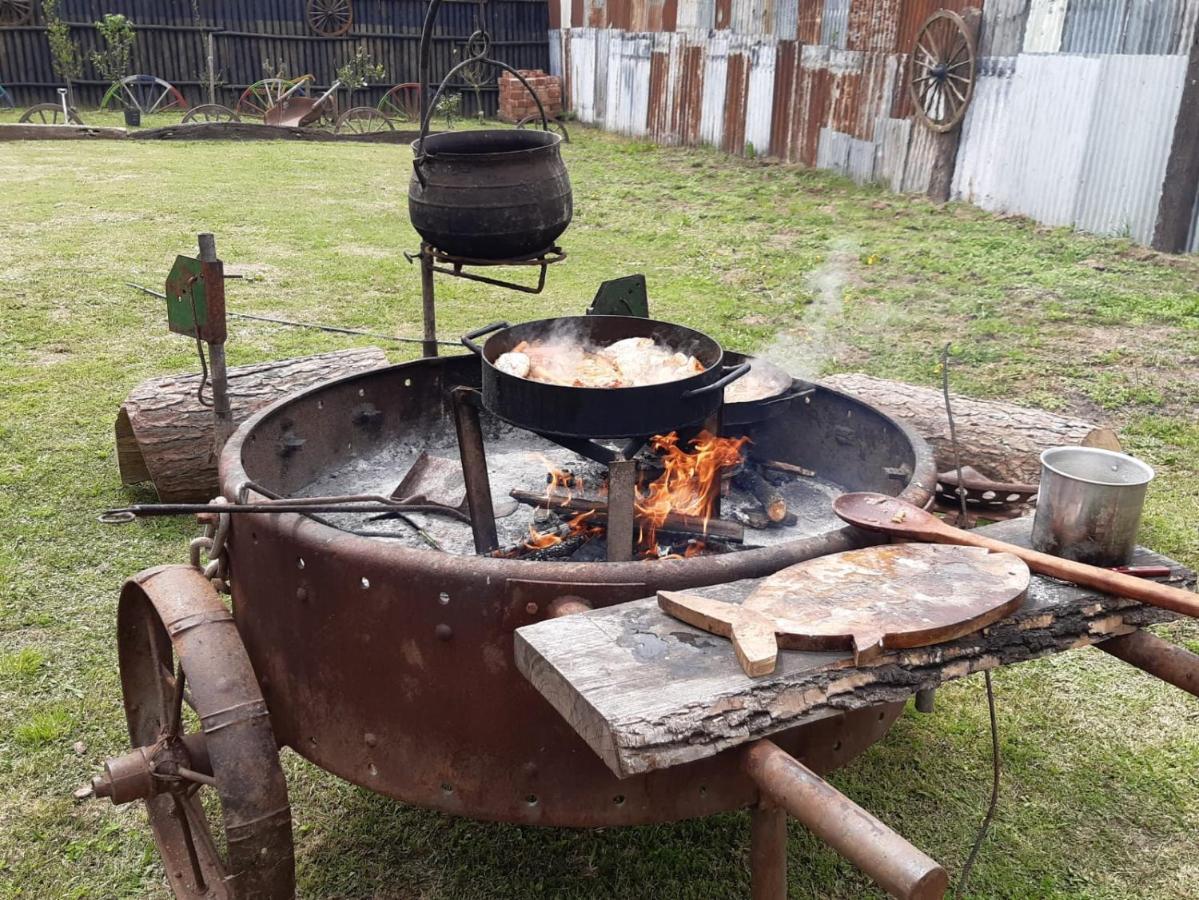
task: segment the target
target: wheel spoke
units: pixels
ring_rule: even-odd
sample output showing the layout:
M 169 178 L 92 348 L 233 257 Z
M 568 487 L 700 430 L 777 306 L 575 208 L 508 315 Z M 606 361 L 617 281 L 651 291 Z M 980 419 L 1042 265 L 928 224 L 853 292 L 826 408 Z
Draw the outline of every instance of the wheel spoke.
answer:
M 172 793 L 175 814 L 178 820 L 197 890 L 204 893 L 207 889 L 191 826 L 190 818 L 187 813 L 188 804 L 177 795 Z

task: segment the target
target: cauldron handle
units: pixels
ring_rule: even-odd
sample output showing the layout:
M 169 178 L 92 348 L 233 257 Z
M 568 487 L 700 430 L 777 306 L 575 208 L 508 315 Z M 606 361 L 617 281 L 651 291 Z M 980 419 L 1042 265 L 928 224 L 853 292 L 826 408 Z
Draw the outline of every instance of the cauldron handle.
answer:
M 505 328 L 509 327 L 508 321 L 497 321 L 467 333 L 461 337 L 461 343 L 468 349 L 480 357 L 482 356 L 482 347 L 473 340 L 485 334 Z
M 725 387 L 744 375 L 750 370 L 751 365 L 748 361 L 733 368 L 716 381 L 704 386 L 687 391 L 682 396 L 687 399 L 716 391 Z

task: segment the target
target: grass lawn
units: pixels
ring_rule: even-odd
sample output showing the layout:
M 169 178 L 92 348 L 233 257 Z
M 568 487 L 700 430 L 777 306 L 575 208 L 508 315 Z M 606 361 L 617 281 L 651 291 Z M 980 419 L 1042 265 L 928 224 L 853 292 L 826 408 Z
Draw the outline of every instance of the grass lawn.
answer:
M 98 509 L 152 497 L 120 486 L 111 431 L 116 409 L 130 388 L 149 376 L 195 368 L 194 346 L 167 332 L 161 303 L 124 287 L 125 280 L 160 286 L 176 253 L 194 253 L 196 231 L 213 230 L 223 259 L 254 277 L 228 286 L 231 309 L 419 335 L 419 275 L 400 253 L 418 246 L 405 214 L 410 154 L 404 147 L 290 143 L 31 143 L 0 144 L 0 849 L 0 897 L 164 897 L 163 874 L 141 809 L 74 803 L 70 792 L 126 746 L 114 641 L 116 597 L 122 578 L 150 565 L 184 561 L 193 523 L 165 520 L 109 529 L 94 522 Z M 823 372 L 856 370 L 928 384 L 937 381 L 937 349 L 952 339 L 956 390 L 1067 411 L 1117 426 L 1127 446 L 1157 468 L 1143 531 L 1146 542 L 1194 567 L 1199 559 L 1199 259 L 1160 257 L 1123 241 L 1086 237 L 954 204 L 942 208 L 812 171 L 731 159 L 707 150 L 656 147 L 576 127 L 565 153 L 575 186 L 576 220 L 563 240 L 571 259 L 551 271 L 545 295 L 531 298 L 454 280 L 439 281 L 441 330 L 448 337 L 497 318 L 515 320 L 582 311 L 603 278 L 644 271 L 655 316 L 700 327 L 734 348 L 797 347 L 808 366 Z M 1000 671 L 996 677 L 1004 769 L 1000 810 L 969 887 L 973 897 L 1188 897 L 1199 883 L 1199 703 L 1097 651 L 1087 650 Z M 303 897 L 742 897 L 747 892 L 748 819 L 743 813 L 675 825 L 588 833 L 479 824 L 406 808 L 352 787 L 286 754 Z M 941 690 L 936 715 L 906 714 L 886 740 L 833 778 L 834 783 L 957 874 L 987 802 L 989 737 L 981 678 L 969 678 Z M 871 883 L 793 824 L 790 877 L 794 897 L 873 897 Z M 234 365 L 350 346 L 353 339 L 233 320 L 228 355 Z M 1159 630 L 1199 650 L 1199 627 L 1183 622 Z

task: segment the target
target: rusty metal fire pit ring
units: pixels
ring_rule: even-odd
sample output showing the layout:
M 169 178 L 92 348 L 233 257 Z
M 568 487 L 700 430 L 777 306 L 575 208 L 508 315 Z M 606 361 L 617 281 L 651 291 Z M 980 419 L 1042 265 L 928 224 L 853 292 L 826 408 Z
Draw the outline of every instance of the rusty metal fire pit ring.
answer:
M 294 856 L 287 790 L 266 706 L 233 618 L 202 571 L 189 566 L 165 566 L 144 571 L 124 584 L 118 608 L 118 645 L 123 696 L 133 753 L 109 762 L 105 771 L 112 776 L 128 758 L 145 759 L 142 795 L 171 886 L 177 896 L 284 898 L 294 897 Z M 199 791 L 211 782 L 220 800 L 225 851 L 219 851 Z M 200 733 L 180 735 L 182 718 L 171 706 L 182 699 L 197 714 L 201 724 Z M 135 797 L 120 797 L 110 777 L 96 780 L 97 795 L 109 795 L 118 803 Z M 182 671 L 188 690 L 176 695 L 176 676 Z M 198 771 L 179 767 L 185 761 Z

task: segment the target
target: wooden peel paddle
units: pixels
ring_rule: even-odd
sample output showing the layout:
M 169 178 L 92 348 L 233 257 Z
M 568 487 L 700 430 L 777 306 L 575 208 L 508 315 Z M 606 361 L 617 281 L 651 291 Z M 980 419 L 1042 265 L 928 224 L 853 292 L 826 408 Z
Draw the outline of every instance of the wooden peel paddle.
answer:
M 940 546 L 925 543 L 870 547 L 811 559 L 781 570 L 764 579 L 741 605 L 696 594 L 658 591 L 659 607 L 672 616 L 711 633 L 730 638 L 741 668 L 751 677 L 771 673 L 775 668 L 779 649 L 819 651 L 852 650 L 855 666 L 878 658 L 885 650 L 926 646 L 962 637 L 1011 614 L 1022 603 L 1030 578 L 1029 568 L 1011 555 L 966 547 Z
M 1193 617 L 1199 617 L 1199 596 L 1192 592 L 1082 563 L 1064 559 L 990 538 L 951 526 L 930 513 L 897 498 L 875 493 L 861 492 L 841 495 L 833 501 L 834 512 L 846 522 L 866 530 L 881 532 L 913 540 L 978 547 L 1011 554 L 1021 559 L 1035 572 Z

